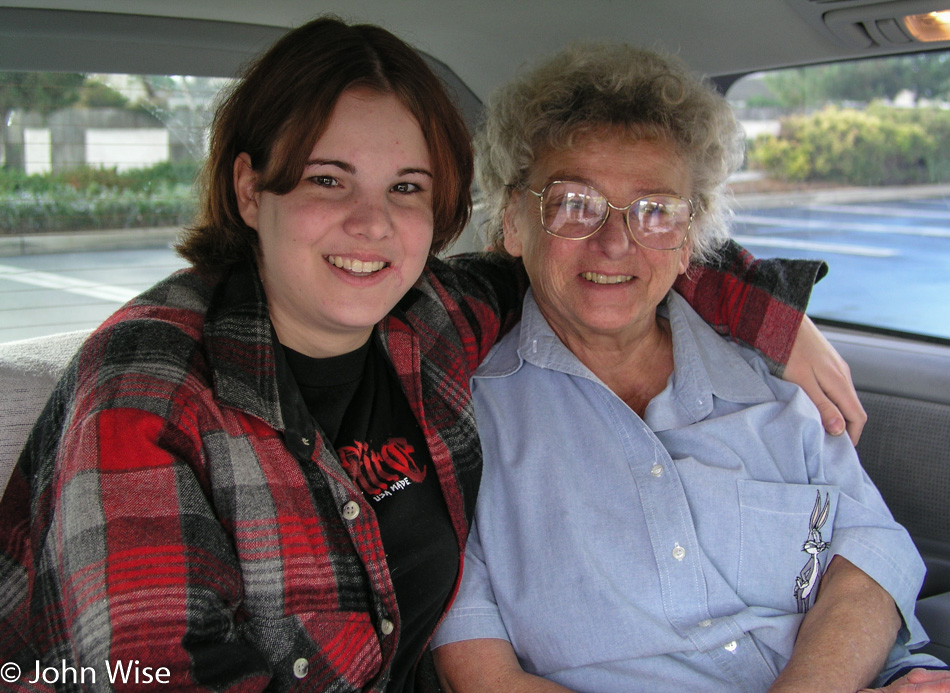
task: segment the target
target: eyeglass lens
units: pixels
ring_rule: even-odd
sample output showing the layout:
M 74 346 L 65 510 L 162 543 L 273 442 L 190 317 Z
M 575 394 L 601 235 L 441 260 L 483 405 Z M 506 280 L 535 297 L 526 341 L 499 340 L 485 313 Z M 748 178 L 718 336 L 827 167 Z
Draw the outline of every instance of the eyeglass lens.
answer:
M 552 234 L 566 238 L 580 239 L 594 234 L 605 221 L 610 209 L 607 199 L 595 189 L 580 183 L 556 182 L 546 187 L 541 197 L 543 226 Z M 631 203 L 627 212 L 628 226 L 641 244 L 654 249 L 667 249 L 679 247 L 682 243 L 690 220 L 690 207 L 686 200 L 671 195 L 655 194 L 640 198 Z

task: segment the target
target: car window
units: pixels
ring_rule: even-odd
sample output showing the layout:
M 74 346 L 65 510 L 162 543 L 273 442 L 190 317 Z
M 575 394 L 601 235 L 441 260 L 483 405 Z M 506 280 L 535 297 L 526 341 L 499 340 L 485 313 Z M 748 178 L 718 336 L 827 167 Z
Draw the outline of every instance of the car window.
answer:
M 170 248 L 180 228 L 191 220 L 197 198 L 192 184 L 206 153 L 208 128 L 216 96 L 230 83 L 225 79 L 188 76 L 0 72 L 0 294 L 0 342 L 96 326 L 130 298 L 184 264 Z
M 739 206 L 733 231 L 739 241 L 758 257 L 825 258 L 831 272 L 815 288 L 808 312 L 815 318 L 950 340 L 950 63 L 950 53 L 940 52 L 751 74 L 733 84 L 726 95 L 736 109 L 749 141 L 746 166 L 731 182 Z

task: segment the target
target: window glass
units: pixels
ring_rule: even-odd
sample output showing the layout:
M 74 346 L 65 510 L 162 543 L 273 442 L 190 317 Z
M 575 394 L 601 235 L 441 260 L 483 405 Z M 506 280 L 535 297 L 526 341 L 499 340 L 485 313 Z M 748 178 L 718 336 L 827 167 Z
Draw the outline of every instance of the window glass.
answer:
M 746 166 L 731 182 L 738 203 L 734 229 L 737 240 L 759 257 L 825 258 L 831 271 L 815 288 L 808 312 L 812 317 L 950 340 L 950 63 L 950 54 L 941 52 L 752 74 L 735 83 L 727 93 L 749 137 Z
M 228 80 L 185 76 L 163 76 L 0 72 L 0 342 L 96 326 L 132 296 L 185 264 L 170 248 L 182 226 L 191 221 L 196 202 L 193 180 L 206 154 L 208 128 L 217 92 L 228 85 Z

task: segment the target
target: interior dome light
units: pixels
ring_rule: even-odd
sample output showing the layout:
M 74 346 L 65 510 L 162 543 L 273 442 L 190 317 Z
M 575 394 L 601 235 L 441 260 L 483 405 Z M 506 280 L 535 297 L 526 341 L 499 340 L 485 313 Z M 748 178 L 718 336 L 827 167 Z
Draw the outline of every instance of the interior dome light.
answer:
M 950 40 L 950 10 L 930 12 L 923 14 L 909 15 L 904 17 L 904 22 L 909 32 L 918 40 L 923 42 L 944 41 Z

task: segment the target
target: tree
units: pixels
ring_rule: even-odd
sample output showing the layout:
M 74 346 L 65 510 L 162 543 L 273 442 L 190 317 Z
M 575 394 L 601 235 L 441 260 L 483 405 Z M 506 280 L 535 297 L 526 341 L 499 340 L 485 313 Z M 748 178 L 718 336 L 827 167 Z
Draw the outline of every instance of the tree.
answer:
M 80 99 L 80 89 L 85 81 L 85 75 L 72 73 L 7 72 L 0 74 L 0 113 L 7 117 L 13 109 L 38 112 L 45 114 L 71 105 Z
M 83 106 L 91 108 L 125 108 L 129 106 L 129 99 L 119 92 L 104 83 L 94 80 L 87 80 L 82 88 L 79 103 Z
M 81 88 L 85 80 L 84 75 L 71 73 L 5 72 L 0 74 L 0 144 L 3 150 L 3 162 L 5 167 L 14 164 L 13 157 L 7 156 L 6 137 L 6 127 L 13 110 L 30 111 L 45 114 L 71 105 L 79 99 Z
M 866 103 L 873 99 L 894 99 L 900 92 L 909 91 L 917 98 L 946 98 L 950 92 L 950 58 L 947 53 L 925 53 L 916 55 L 893 57 L 823 66 L 816 66 L 777 71 L 767 74 L 764 80 L 777 104 L 789 110 L 803 111 L 806 106 L 819 108 L 827 104 L 839 104 L 856 101 Z

